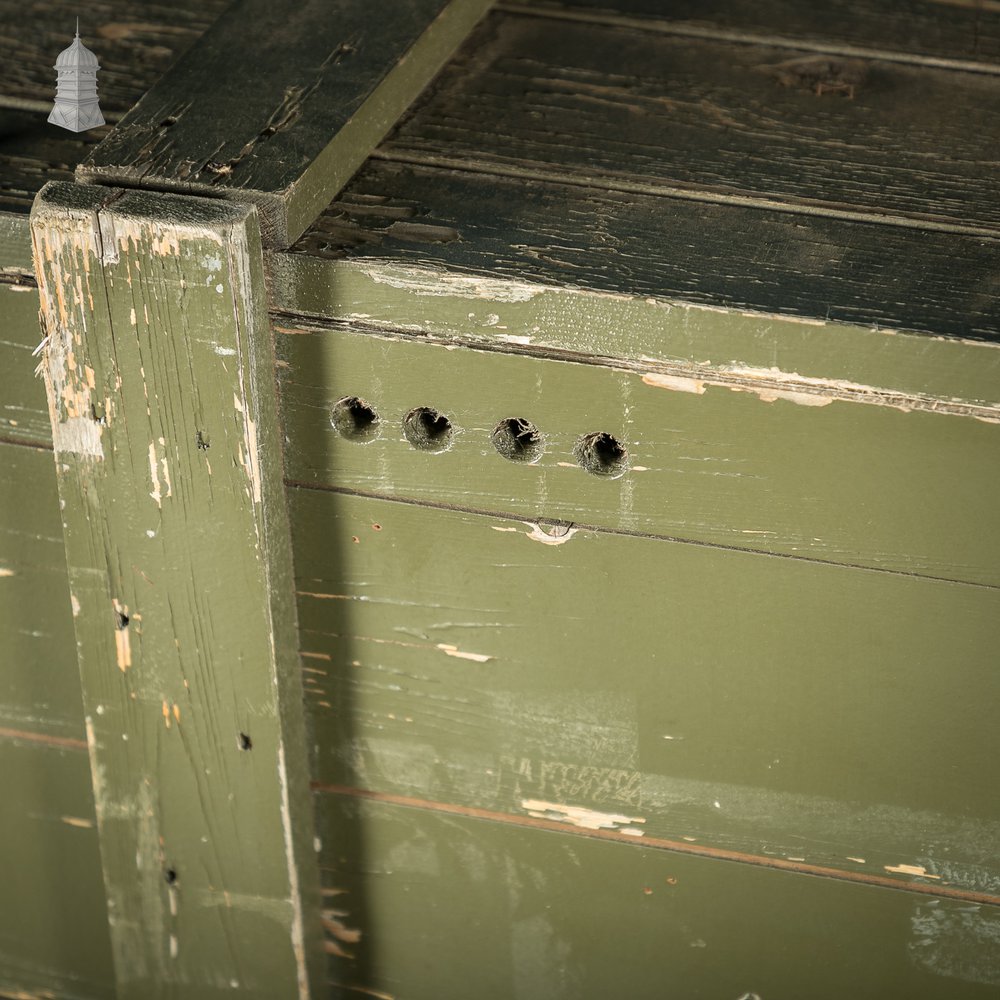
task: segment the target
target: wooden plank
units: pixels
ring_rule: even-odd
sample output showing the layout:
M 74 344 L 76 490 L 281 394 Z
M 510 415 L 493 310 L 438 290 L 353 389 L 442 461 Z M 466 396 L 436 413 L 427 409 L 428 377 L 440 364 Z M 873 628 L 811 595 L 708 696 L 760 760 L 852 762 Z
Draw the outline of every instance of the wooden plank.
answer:
M 33 264 L 31 250 L 30 227 L 26 214 L 2 211 L 0 215 L 0 273 L 9 281 L 25 283 L 20 279 L 28 279 L 28 284 L 33 283 Z
M 995 280 L 998 241 L 788 213 L 375 162 L 364 169 L 291 253 L 270 256 L 273 309 L 356 323 L 390 326 L 500 347 L 542 348 L 637 361 L 671 362 L 761 377 L 765 372 L 801 385 L 799 377 L 995 405 L 1000 367 L 1000 303 Z M 909 329 L 929 336 L 900 336 Z
M 81 40 L 98 55 L 100 66 L 98 85 L 101 105 L 106 117 L 127 111 L 170 66 L 204 33 L 228 5 L 228 0 L 144 0 L 140 5 L 130 0 L 95 0 L 83 10 L 68 0 L 36 0 L 28 5 L 13 0 L 0 0 L 0 62 L 6 69 L 0 88 L 0 104 L 42 105 L 35 111 L 43 126 L 55 91 L 54 58 L 72 41 L 76 16 L 80 16 Z
M 467 349 L 395 335 L 277 325 L 279 366 L 287 442 L 286 473 L 294 481 L 447 505 L 562 521 L 1000 587 L 1000 520 L 993 499 L 1000 490 L 1000 424 L 909 406 L 869 405 L 747 381 L 716 384 L 662 374 L 652 367 L 631 371 L 558 359 Z M 439 454 L 413 446 L 403 429 L 406 415 L 420 405 L 445 415 L 452 429 Z M 606 432 L 628 453 L 620 469 L 590 467 L 577 451 L 582 438 Z M 534 450 L 510 455 L 503 421 L 522 419 L 535 426 Z M 365 424 L 365 415 L 342 413 L 347 399 L 362 399 L 379 423 Z
M 1000 800 L 988 766 L 1000 749 L 992 714 L 1000 683 L 995 669 L 1000 593 L 989 589 L 580 529 L 559 531 L 537 523 L 297 488 L 290 495 L 307 703 L 318 748 L 315 775 L 320 782 L 530 818 L 535 812 L 570 829 L 597 827 L 628 841 L 659 841 L 714 857 L 721 850 L 756 863 L 837 874 L 860 881 L 889 880 L 917 889 L 1000 901 Z
M 255 202 L 260 207 L 263 236 L 268 245 L 286 246 L 296 240 L 349 179 L 406 108 L 443 65 L 488 8 L 492 0 L 385 0 L 375 8 L 366 0 L 341 0 L 333 10 L 325 0 L 311 0 L 288 7 L 262 0 L 241 0 L 231 5 L 214 26 L 139 103 L 77 171 L 83 179 L 186 191 Z M 253 87 L 233 87 L 233 80 L 243 79 L 248 65 L 254 66 Z
M 24 731 L 67 739 L 82 744 L 84 737 L 83 712 L 63 539 L 52 452 L 0 443 L 0 646 L 3 650 L 3 669 L 0 673 L 0 733 Z
M 99 849 L 86 748 L 77 749 L 0 735 L 0 867 L 5 905 L 0 908 L 0 994 L 20 999 L 55 997 L 68 1000 L 113 1000 L 115 993 Z
M 323 851 L 333 945 L 350 957 L 331 956 L 331 978 L 342 986 L 342 996 L 404 997 L 413 1000 L 462 996 L 473 981 L 477 997 L 571 1000 L 682 995 L 693 1000 L 850 996 L 865 1000 L 904 995 L 930 1000 L 970 1000 L 995 996 L 1000 977 L 996 946 L 1000 917 L 996 908 L 916 897 L 906 892 L 873 890 L 840 882 L 688 857 L 669 852 L 375 802 L 320 795 L 321 828 L 330 839 L 352 830 L 360 849 L 345 856 L 330 848 Z
M 237 989 L 253 997 L 310 996 L 311 964 L 319 954 L 318 908 L 295 636 L 290 555 L 281 479 L 271 343 L 264 310 L 259 235 L 252 206 L 80 185 L 49 185 L 40 194 L 31 220 L 47 346 L 44 357 L 71 587 L 78 609 L 75 621 L 119 998 L 212 997 Z
M 836 60 L 787 48 L 647 33 L 623 27 L 559 21 L 497 12 L 488 20 L 436 83 L 434 91 L 380 149 L 379 154 L 400 160 L 504 172 L 542 174 L 599 188 L 706 195 L 721 199 L 795 205 L 889 221 L 893 219 L 1000 234 L 1000 177 L 993 168 L 994 151 L 1000 142 L 1000 75 L 966 73 L 866 59 Z
M 0 369 L 3 373 L 0 383 L 0 439 L 19 443 L 45 445 L 51 443 L 51 430 L 43 382 L 35 374 L 38 363 L 37 351 L 41 338 L 38 316 L 38 294 L 32 277 L 31 283 L 0 283 Z
M 943 0 L 834 0 L 821 4 L 805 4 L 792 0 L 767 0 L 748 5 L 734 0 L 674 0 L 668 5 L 659 0 L 522 0 L 503 4 L 507 10 L 529 10 L 551 17 L 607 23 L 635 22 L 645 30 L 670 32 L 696 37 L 720 37 L 777 39 L 802 49 L 851 55 L 861 52 L 877 52 L 882 58 L 904 60 L 934 65 L 971 65 L 981 72 L 997 72 L 1000 67 L 1000 10 L 988 2 Z

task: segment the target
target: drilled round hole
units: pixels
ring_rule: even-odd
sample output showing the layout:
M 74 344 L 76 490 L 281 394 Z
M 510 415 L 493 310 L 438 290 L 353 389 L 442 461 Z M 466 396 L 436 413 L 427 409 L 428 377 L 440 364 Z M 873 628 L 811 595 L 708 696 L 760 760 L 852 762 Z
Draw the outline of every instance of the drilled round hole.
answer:
M 539 459 L 544 449 L 543 438 L 536 426 L 524 418 L 506 418 L 496 425 L 491 433 L 491 440 L 497 452 L 506 459 L 519 462 L 532 463 Z
M 451 422 L 445 415 L 434 409 L 426 407 L 418 407 L 407 413 L 403 420 L 403 431 L 410 444 L 417 449 L 437 453 L 447 450 L 452 443 L 453 429 Z
M 628 466 L 628 453 L 624 446 L 611 434 L 604 432 L 596 432 L 581 437 L 575 446 L 574 454 L 581 467 L 589 473 L 610 478 L 618 478 L 624 474 Z
M 377 435 L 379 419 L 375 410 L 365 401 L 358 397 L 352 396 L 340 398 L 333 406 L 331 412 L 331 424 L 342 437 L 357 442 L 366 442 L 371 440 Z

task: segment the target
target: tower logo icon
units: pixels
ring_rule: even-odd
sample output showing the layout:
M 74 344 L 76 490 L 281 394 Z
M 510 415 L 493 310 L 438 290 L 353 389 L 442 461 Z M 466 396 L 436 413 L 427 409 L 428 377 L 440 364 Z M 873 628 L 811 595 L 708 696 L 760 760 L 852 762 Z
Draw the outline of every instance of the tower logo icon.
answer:
M 75 132 L 82 132 L 105 124 L 98 102 L 96 77 L 99 65 L 96 55 L 82 44 L 79 34 L 79 20 L 77 19 L 76 35 L 72 44 L 58 55 L 55 65 L 57 72 L 57 91 L 54 106 L 48 118 L 48 122 Z

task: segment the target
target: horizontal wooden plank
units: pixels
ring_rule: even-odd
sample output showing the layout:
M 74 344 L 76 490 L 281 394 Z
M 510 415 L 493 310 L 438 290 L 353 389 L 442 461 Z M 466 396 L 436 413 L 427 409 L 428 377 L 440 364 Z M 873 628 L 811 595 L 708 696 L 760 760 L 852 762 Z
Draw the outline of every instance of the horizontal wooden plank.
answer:
M 598 356 L 765 370 L 969 401 L 998 402 L 1000 319 L 996 282 L 998 241 L 814 216 L 383 163 L 368 165 L 290 254 L 271 255 L 272 308 L 338 320 L 395 326 L 504 346 L 512 343 Z M 898 336 L 907 329 L 934 336 Z
M 669 5 L 659 0 L 521 0 L 503 4 L 506 9 L 532 10 L 547 16 L 574 19 L 590 18 L 599 23 L 635 19 L 648 30 L 658 30 L 695 35 L 778 38 L 805 49 L 827 52 L 877 51 L 886 57 L 941 64 L 972 64 L 983 71 L 1000 70 L 1000 9 L 989 2 L 954 0 L 834 0 L 821 4 L 806 4 L 791 0 L 769 0 L 748 4 L 733 0 L 672 0 Z
M 29 222 L 26 214 L 13 212 L 0 211 L 0 272 L 6 279 L 16 282 L 27 279 L 33 283 L 33 266 Z
M 109 937 L 87 750 L 74 750 L 0 736 L 0 847 L 4 905 L 0 907 L 0 996 L 19 998 L 56 997 L 67 1000 L 112 1000 L 114 993 Z M 44 670 L 48 664 L 36 664 L 36 669 Z
M 342 986 L 342 995 L 427 1000 L 465 995 L 471 982 L 483 1000 L 604 1000 L 609 997 L 657 998 L 677 992 L 694 1000 L 852 996 L 864 1000 L 906 995 L 929 1000 L 970 1000 L 994 996 L 1000 979 L 996 943 L 1000 930 L 1000 913 L 994 909 L 695 858 L 628 845 L 323 794 L 318 796 L 327 892 L 331 979 Z
M 503 172 L 534 171 L 596 187 L 648 188 L 804 206 L 889 220 L 902 219 L 1000 234 L 1000 175 L 994 168 L 994 151 L 1000 142 L 1000 77 L 865 59 L 837 60 L 792 49 L 672 36 L 601 24 L 562 22 L 498 12 L 491 16 L 437 82 L 431 94 L 380 149 L 380 156 Z
M 993 498 L 1000 489 L 1000 424 L 955 415 L 857 403 L 818 394 L 789 392 L 748 382 L 710 385 L 695 379 L 506 353 L 460 349 L 415 338 L 278 325 L 278 354 L 286 438 L 286 476 L 297 481 L 467 508 L 504 512 L 527 519 L 544 518 L 1000 587 L 1000 519 Z M 418 406 L 444 414 L 452 429 L 434 453 L 409 441 L 403 419 Z M 577 453 L 582 437 L 608 433 L 628 452 L 620 468 L 592 466 Z M 511 453 L 505 421 L 527 420 L 536 429 L 527 449 Z M 369 411 L 352 413 L 340 402 L 362 399 Z
M 295 241 L 350 178 L 413 100 L 448 60 L 493 0 L 382 0 L 376 11 L 367 0 L 340 0 L 333 11 L 326 0 L 310 0 L 289 6 L 265 0 L 237 0 L 175 66 L 159 80 L 78 170 L 82 179 L 124 185 L 179 190 L 257 203 L 265 245 L 286 246 Z M 234 86 L 232 81 L 245 79 L 247 64 L 255 68 L 248 85 Z
M 38 364 L 37 349 L 42 338 L 38 317 L 39 306 L 37 289 L 32 278 L 30 283 L 0 283 L 0 401 L 0 438 L 11 441 L 44 445 L 51 442 L 51 429 L 43 382 L 34 374 Z M 57 533 L 61 538 L 61 524 L 57 523 Z
M 290 495 L 307 708 L 312 718 L 318 781 L 525 816 L 537 813 L 575 828 L 593 826 L 692 845 L 832 869 L 851 877 L 879 876 L 919 886 L 1000 895 L 1000 806 L 989 764 L 1000 750 L 1000 737 L 991 716 L 1000 685 L 995 665 L 1000 594 L 994 590 L 584 530 L 557 532 L 521 521 L 297 488 Z
M 55 93 L 55 57 L 72 42 L 76 16 L 80 17 L 81 40 L 99 57 L 100 69 L 98 80 L 100 102 L 105 114 L 127 111 L 168 67 L 194 43 L 228 5 L 229 0 L 143 0 L 142 4 L 129 0 L 91 0 L 84 9 L 68 0 L 34 0 L 29 5 L 12 0 L 0 0 L 0 62 L 6 68 L 0 87 L 0 106 L 6 101 L 51 103 Z M 44 126 L 48 108 L 42 113 L 36 112 Z
M 55 737 L 80 743 L 84 738 L 83 707 L 77 663 L 67 571 L 52 451 L 0 443 L 0 644 L 3 666 L 0 672 L 0 731 Z

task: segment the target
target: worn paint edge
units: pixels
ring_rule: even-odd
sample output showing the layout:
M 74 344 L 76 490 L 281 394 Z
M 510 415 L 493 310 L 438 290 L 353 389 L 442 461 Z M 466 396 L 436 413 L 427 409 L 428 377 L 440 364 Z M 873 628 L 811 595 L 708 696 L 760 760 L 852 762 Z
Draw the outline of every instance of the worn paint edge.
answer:
M 818 865 L 706 846 L 654 837 L 641 837 L 619 830 L 586 827 L 562 821 L 542 818 L 531 815 L 520 815 L 340 785 L 314 781 L 311 785 L 314 793 L 336 795 L 480 820 L 598 839 L 764 868 L 774 869 L 859 884 L 870 885 L 912 893 L 1000 907 L 1000 896 L 937 885 L 906 881 L 868 873 L 846 871 Z

